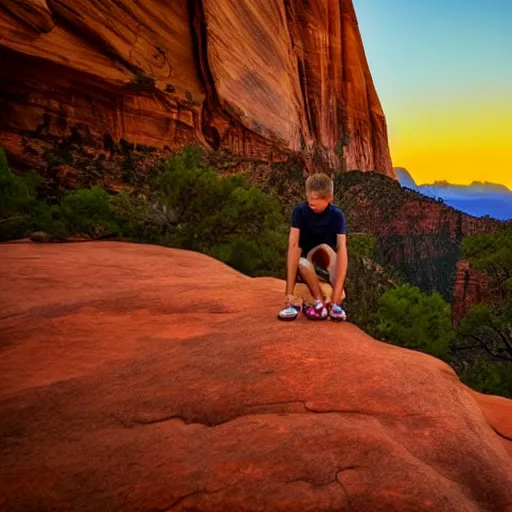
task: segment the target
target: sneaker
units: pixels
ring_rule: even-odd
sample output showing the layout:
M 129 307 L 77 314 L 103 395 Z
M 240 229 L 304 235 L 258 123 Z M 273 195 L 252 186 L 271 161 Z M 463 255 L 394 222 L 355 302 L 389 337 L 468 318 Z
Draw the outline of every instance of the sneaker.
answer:
M 331 308 L 329 316 L 331 320 L 336 321 L 346 321 L 347 319 L 347 315 L 346 313 L 341 306 L 337 304 L 333 304 Z
M 312 305 L 303 305 L 303 311 L 306 317 L 310 320 L 326 320 L 328 317 L 328 311 L 325 305 L 320 300 L 316 300 Z
M 292 305 L 290 304 L 280 311 L 278 315 L 278 319 L 284 321 L 291 321 L 295 320 L 298 316 L 300 311 L 300 307 L 298 306 Z

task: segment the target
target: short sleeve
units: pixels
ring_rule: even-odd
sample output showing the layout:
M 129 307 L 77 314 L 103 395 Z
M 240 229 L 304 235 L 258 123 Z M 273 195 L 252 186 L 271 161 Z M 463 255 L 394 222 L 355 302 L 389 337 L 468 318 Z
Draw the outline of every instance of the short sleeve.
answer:
M 301 229 L 302 227 L 302 222 L 303 218 L 302 211 L 300 205 L 296 205 L 298 206 L 295 206 L 292 212 L 291 221 L 291 227 Z
M 344 214 L 340 211 L 338 216 L 337 223 L 337 229 L 336 233 L 339 235 L 346 235 L 346 223 Z

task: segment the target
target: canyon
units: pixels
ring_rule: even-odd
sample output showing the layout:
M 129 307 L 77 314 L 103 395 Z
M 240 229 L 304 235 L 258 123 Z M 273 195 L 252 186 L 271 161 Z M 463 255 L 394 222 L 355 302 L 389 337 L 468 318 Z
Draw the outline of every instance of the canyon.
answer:
M 293 154 L 299 154 L 311 170 L 318 161 L 332 168 L 373 170 L 394 178 L 389 151 L 385 117 L 369 70 L 352 0 L 283 1 L 259 2 L 252 0 L 194 1 L 138 1 L 6 0 L 0 6 L 0 145 L 5 147 L 13 164 L 35 167 L 34 141 L 40 141 L 39 152 L 75 132 L 86 133 L 88 144 L 101 147 L 113 140 L 175 150 L 191 143 L 207 149 L 223 149 L 248 160 L 285 161 Z

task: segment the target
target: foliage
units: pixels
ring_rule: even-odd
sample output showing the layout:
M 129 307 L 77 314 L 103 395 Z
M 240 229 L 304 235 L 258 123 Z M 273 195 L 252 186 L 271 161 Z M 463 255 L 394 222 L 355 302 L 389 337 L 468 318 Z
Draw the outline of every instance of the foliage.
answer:
M 277 200 L 254 187 L 250 187 L 244 178 L 239 176 L 220 177 L 214 168 L 201 166 L 202 153 L 198 150 L 190 147 L 161 165 L 148 195 L 122 194 L 115 201 L 116 206 L 125 219 L 123 231 L 146 241 L 198 251 L 211 255 L 247 274 L 258 275 L 263 273 L 282 274 L 284 267 L 284 255 L 286 251 L 286 225 Z
M 504 396 L 512 399 L 512 363 L 490 361 L 486 358 L 482 357 L 478 357 L 472 364 L 468 364 L 460 373 L 461 380 L 468 386 L 480 392 Z
M 396 281 L 390 277 L 385 270 L 370 259 L 365 256 L 353 251 L 349 246 L 348 251 L 349 262 L 345 288 L 347 297 L 344 303 L 344 307 L 348 312 L 350 317 L 350 321 L 358 326 L 365 331 L 370 332 L 372 327 L 372 319 L 379 307 L 380 299 L 384 293 L 396 285 Z
M 307 175 L 304 162 L 299 158 L 292 157 L 288 160 L 283 162 L 275 162 L 270 164 L 270 168 L 265 172 L 266 176 L 265 182 L 261 184 L 261 188 L 267 192 L 276 195 L 286 205 L 291 206 L 304 199 L 305 195 L 305 180 Z
M 471 342 L 493 360 L 498 360 L 512 362 L 512 302 L 510 299 L 504 303 L 492 305 L 486 304 L 477 304 L 471 307 L 467 314 L 463 318 L 458 329 L 459 337 L 463 339 L 467 342 Z
M 492 285 L 497 288 L 503 300 L 512 290 L 512 227 L 509 226 L 502 230 L 489 234 L 482 234 L 464 238 L 462 242 L 462 249 L 464 257 L 468 259 L 472 267 L 483 272 L 488 275 L 491 280 Z
M 385 293 L 380 300 L 380 306 L 375 318 L 373 333 L 378 338 L 400 346 L 419 350 L 441 358 L 446 358 L 449 346 L 455 335 L 451 327 L 450 307 L 437 292 L 430 295 L 422 293 L 419 288 L 408 285 L 400 285 Z
M 58 205 L 53 205 L 43 210 L 43 214 L 38 218 L 39 229 L 49 233 L 54 237 L 58 239 L 74 236 L 89 237 L 95 239 L 119 234 L 117 215 L 110 202 L 110 198 L 107 192 L 98 186 L 91 189 L 81 189 L 67 193 L 62 197 Z
M 468 259 L 472 267 L 486 274 L 489 278 L 489 302 L 473 305 L 462 319 L 458 329 L 458 343 L 453 347 L 456 352 L 466 348 L 464 353 L 466 367 L 462 376 L 470 385 L 481 391 L 501 394 L 512 397 L 512 228 L 509 226 L 494 233 L 465 237 L 462 242 L 463 256 Z
M 41 178 L 37 175 L 33 173 L 27 174 L 23 176 L 18 176 L 12 173 L 8 167 L 5 152 L 0 147 L 0 241 L 10 240 L 23 237 L 30 233 L 32 227 L 34 215 L 38 213 L 40 205 L 36 198 L 37 192 L 37 188 L 41 182 Z
M 351 234 L 347 238 L 347 246 L 349 251 L 365 256 L 370 259 L 374 259 L 375 255 L 375 239 L 372 235 L 366 234 Z
M 284 271 L 287 236 L 287 226 L 277 199 L 248 184 L 242 176 L 220 177 L 214 168 L 201 165 L 202 152 L 190 146 L 174 157 L 162 163 L 148 175 L 146 190 L 137 192 L 126 191 L 111 197 L 103 188 L 95 187 L 65 192 L 51 204 L 36 200 L 39 181 L 36 175 L 16 176 L 8 168 L 4 152 L 0 153 L 0 182 L 2 186 L 0 199 L 1 231 L 4 240 L 42 230 L 59 239 L 74 236 L 96 238 L 119 235 L 132 240 L 155 243 L 198 251 L 214 256 L 237 269 L 251 275 L 269 274 L 282 276 Z

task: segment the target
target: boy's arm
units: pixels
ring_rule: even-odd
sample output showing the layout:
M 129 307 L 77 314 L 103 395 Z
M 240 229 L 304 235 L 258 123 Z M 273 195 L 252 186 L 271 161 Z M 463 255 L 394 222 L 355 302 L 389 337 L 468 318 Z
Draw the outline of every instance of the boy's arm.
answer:
M 335 305 L 340 303 L 346 277 L 348 266 L 348 257 L 346 243 L 346 235 L 342 235 L 338 234 L 337 237 L 337 262 L 336 279 L 334 286 L 332 300 Z
M 292 227 L 290 229 L 288 245 L 287 262 L 287 275 L 286 288 L 285 292 L 286 296 L 292 295 L 295 287 L 299 260 L 301 253 L 299 243 L 300 229 Z

